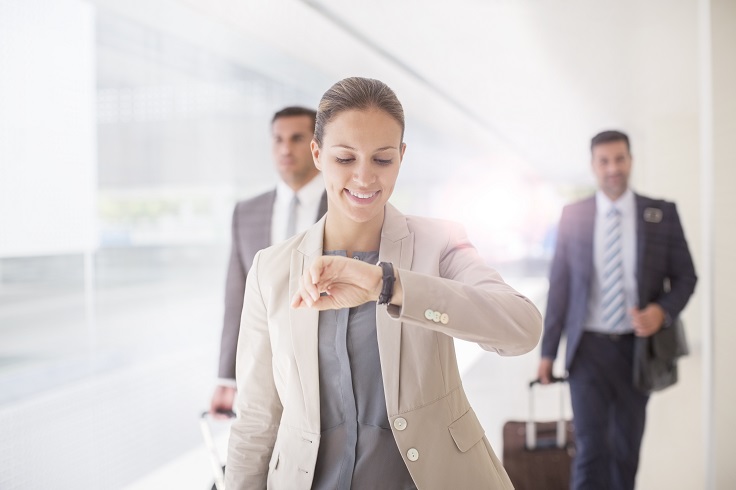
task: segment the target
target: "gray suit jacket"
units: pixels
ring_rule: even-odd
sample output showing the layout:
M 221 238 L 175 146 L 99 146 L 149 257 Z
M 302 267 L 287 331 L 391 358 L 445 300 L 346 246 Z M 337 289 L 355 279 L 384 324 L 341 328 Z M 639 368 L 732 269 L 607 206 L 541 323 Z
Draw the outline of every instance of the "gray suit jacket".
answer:
M 485 437 L 484 432 L 464 392 L 455 355 L 453 337 L 477 343 L 484 349 L 504 355 L 520 355 L 534 348 L 541 332 L 541 315 L 529 300 L 504 283 L 498 273 L 486 265 L 459 226 L 450 222 L 405 216 L 387 204 L 379 251 L 379 260 L 392 262 L 399 271 L 404 295 L 402 308 L 379 306 L 376 311 L 376 329 L 388 418 L 398 447 L 419 490 L 467 489 L 506 490 L 514 488 Z M 225 482 L 229 490 L 310 489 L 321 437 L 318 359 L 318 310 L 290 308 L 290 299 L 298 288 L 303 272 L 323 252 L 324 218 L 306 232 L 257 253 L 247 285 L 237 363 L 238 417 L 231 429 Z
M 563 331 L 567 333 L 566 368 L 570 368 L 584 330 L 590 287 L 594 272 L 593 244 L 596 209 L 595 196 L 566 206 L 563 210 L 559 228 L 556 248 L 550 271 L 550 283 L 541 356 L 555 358 Z M 676 208 L 674 203 L 650 198 L 636 194 L 636 233 L 637 239 L 636 272 L 640 309 L 655 301 L 661 306 L 671 321 L 675 320 L 686 305 L 694 290 L 697 279 L 692 260 Z
M 258 251 L 271 245 L 271 224 L 273 209 L 277 192 L 273 190 L 237 203 L 233 212 L 232 227 L 232 243 L 225 290 L 225 301 L 224 322 L 222 331 L 218 377 L 225 379 L 235 379 L 235 360 L 247 274 Z M 327 198 L 324 192 L 315 222 L 327 212 Z

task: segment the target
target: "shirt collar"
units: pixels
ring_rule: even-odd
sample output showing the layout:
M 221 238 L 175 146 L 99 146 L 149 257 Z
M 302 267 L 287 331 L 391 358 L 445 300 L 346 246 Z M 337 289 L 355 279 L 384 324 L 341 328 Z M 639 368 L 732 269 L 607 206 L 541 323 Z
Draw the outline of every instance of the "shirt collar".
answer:
M 628 187 L 625 192 L 615 201 L 611 201 L 602 191 L 598 190 L 596 193 L 596 204 L 597 214 L 600 216 L 605 216 L 614 205 L 622 215 L 629 215 L 633 213 L 635 208 L 635 197 L 633 191 Z
M 320 172 L 313 179 L 299 190 L 296 194 L 301 205 L 309 205 L 316 202 L 321 198 L 324 191 L 324 182 Z M 277 184 L 277 200 L 284 202 L 290 202 L 295 193 L 287 184 L 280 180 Z

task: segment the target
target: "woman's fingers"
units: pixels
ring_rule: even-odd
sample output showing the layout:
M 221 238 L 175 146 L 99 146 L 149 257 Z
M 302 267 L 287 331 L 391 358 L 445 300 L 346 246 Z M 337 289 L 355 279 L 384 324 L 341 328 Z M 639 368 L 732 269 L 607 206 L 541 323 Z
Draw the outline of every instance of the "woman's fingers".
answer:
M 306 306 L 306 304 L 303 300 L 301 287 L 294 295 L 291 300 L 290 304 L 292 308 L 301 308 Z
M 319 291 L 313 278 L 312 270 L 308 270 L 303 273 L 302 278 L 302 288 L 307 295 L 309 300 L 312 302 L 316 301 L 319 297 Z
M 320 283 L 322 271 L 322 261 L 320 257 L 309 269 L 305 270 L 301 277 L 300 286 L 298 290 L 292 298 L 291 302 L 291 306 L 295 308 L 307 307 L 311 307 L 320 300 L 320 291 L 327 290 L 328 284 L 325 282 Z
M 340 300 L 331 295 L 331 290 L 337 287 L 342 291 L 342 286 L 350 286 L 360 289 L 357 284 L 352 284 L 355 280 L 354 274 L 350 276 L 350 267 L 355 267 L 354 261 L 341 257 L 323 257 L 316 259 L 302 275 L 299 289 L 292 298 L 291 306 L 295 308 L 308 307 L 323 310 L 336 308 L 344 299 Z M 340 297 L 344 296 L 341 292 Z

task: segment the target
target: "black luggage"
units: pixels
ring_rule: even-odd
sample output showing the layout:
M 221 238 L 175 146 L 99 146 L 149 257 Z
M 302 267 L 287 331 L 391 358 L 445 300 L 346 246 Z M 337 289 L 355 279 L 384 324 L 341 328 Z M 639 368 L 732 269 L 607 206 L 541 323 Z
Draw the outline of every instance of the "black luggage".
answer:
M 536 380 L 529 383 L 529 421 L 508 421 L 503 426 L 503 464 L 516 490 L 566 490 L 570 488 L 571 464 L 574 453 L 574 430 L 572 421 L 563 421 L 563 391 L 560 385 L 560 420 L 548 422 L 536 422 L 534 415 L 534 386 L 540 382 Z M 566 379 L 554 379 L 555 383 L 563 383 Z

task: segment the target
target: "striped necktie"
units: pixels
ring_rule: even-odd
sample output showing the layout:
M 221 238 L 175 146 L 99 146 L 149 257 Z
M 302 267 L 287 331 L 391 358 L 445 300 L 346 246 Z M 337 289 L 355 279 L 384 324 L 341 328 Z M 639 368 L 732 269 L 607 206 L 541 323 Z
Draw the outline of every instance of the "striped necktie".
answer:
M 295 193 L 290 203 L 288 219 L 285 238 L 289 238 L 296 234 L 297 212 L 299 204 L 299 199 Z
M 604 265 L 603 278 L 601 286 L 602 296 L 602 320 L 604 328 L 610 332 L 619 332 L 624 329 L 625 317 L 626 313 L 625 308 L 624 279 L 622 245 L 621 213 L 613 206 L 606 216 L 605 226 L 604 257 Z

